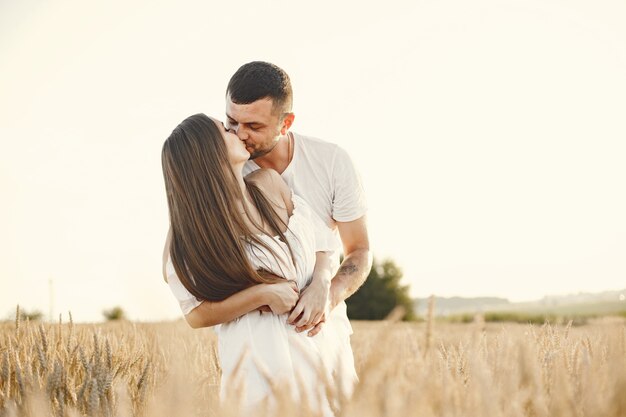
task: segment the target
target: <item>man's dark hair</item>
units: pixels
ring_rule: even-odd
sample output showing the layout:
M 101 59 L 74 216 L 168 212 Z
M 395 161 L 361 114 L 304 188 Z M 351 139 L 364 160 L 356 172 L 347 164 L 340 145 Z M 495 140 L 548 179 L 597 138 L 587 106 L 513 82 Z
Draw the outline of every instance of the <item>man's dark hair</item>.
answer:
M 276 112 L 286 113 L 291 111 L 293 96 L 291 84 L 290 80 L 286 72 L 277 66 L 267 62 L 255 61 L 242 65 L 231 78 L 228 85 L 226 94 L 230 96 L 231 101 L 237 104 L 249 104 L 263 98 L 271 98 L 273 102 L 273 110 Z

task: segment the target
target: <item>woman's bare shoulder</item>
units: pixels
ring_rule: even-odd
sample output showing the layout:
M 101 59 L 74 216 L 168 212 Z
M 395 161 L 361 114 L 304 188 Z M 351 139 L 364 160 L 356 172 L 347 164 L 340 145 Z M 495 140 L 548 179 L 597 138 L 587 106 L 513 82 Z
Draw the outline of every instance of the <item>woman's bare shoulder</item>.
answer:
M 280 178 L 280 174 L 276 171 L 272 169 L 266 168 L 262 168 L 253 171 L 246 176 L 246 180 L 252 181 L 256 183 L 266 184 L 270 184 Z
M 254 171 L 246 176 L 247 180 L 252 182 L 256 185 L 264 189 L 264 191 L 277 192 L 283 192 L 290 189 L 289 188 L 278 172 L 272 169 L 259 169 Z
M 252 182 L 264 191 L 267 197 L 276 202 L 282 202 L 284 206 L 290 214 L 293 209 L 293 204 L 291 196 L 291 190 L 287 184 L 278 172 L 272 169 L 259 169 L 247 175 L 246 179 Z

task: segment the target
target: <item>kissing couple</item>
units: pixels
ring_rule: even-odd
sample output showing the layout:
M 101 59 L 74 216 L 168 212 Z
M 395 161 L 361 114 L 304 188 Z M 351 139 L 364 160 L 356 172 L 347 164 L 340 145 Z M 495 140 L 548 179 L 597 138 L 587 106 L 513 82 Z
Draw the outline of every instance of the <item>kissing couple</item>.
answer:
M 230 390 L 243 388 L 243 405 L 248 408 L 275 401 L 273 387 L 281 383 L 296 401 L 303 400 L 326 416 L 333 416 L 337 403 L 327 395 L 325 384 L 331 384 L 337 395 L 349 396 L 357 380 L 350 340 L 352 329 L 347 316 L 345 300 L 363 284 L 372 265 L 366 222 L 366 199 L 359 175 L 348 153 L 336 144 L 295 133 L 291 129 L 295 119 L 291 82 L 285 71 L 270 63 L 256 61 L 241 66 L 231 78 L 226 91 L 226 117 L 224 121 L 201 114 L 189 116 L 174 129 L 163 145 L 162 162 L 170 224 L 163 255 L 163 274 L 189 325 L 194 328 L 213 327 L 218 335 L 218 357 L 222 372 L 221 395 L 224 400 Z

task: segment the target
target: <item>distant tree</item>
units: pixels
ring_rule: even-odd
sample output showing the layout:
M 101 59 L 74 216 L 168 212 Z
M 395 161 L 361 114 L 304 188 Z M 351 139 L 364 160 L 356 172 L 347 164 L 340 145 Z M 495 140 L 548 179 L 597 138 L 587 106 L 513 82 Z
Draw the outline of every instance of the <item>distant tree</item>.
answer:
M 400 281 L 403 275 L 401 269 L 390 259 L 386 259 L 379 263 L 374 259 L 373 265 L 366 281 L 358 291 L 346 300 L 348 317 L 351 319 L 362 320 L 380 320 L 385 318 L 396 306 L 400 306 L 404 308 L 405 312 L 404 320 L 416 320 L 413 308 L 413 302 L 409 295 L 409 285 L 401 285 Z
M 19 310 L 19 317 L 21 321 L 29 320 L 30 321 L 38 321 L 42 319 L 43 318 L 43 314 L 42 312 L 38 310 L 34 310 L 28 311 L 21 308 Z
M 106 310 L 105 309 L 102 313 L 105 318 L 107 321 L 122 320 L 126 319 L 125 313 L 123 309 L 118 306 L 116 306 L 110 309 Z

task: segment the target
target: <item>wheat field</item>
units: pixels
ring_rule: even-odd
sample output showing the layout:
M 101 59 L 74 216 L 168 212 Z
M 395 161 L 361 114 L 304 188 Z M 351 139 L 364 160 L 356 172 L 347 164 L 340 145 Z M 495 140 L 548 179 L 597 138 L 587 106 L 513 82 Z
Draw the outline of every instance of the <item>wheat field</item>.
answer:
M 381 322 L 354 322 L 353 347 L 360 380 L 351 399 L 340 398 L 330 383 L 325 391 L 338 402 L 337 415 L 354 417 L 385 416 L 505 416 L 509 417 L 576 416 L 611 417 L 626 416 L 626 327 L 622 319 L 598 321 L 581 327 L 549 325 L 487 324 L 480 322 L 470 324 L 406 323 L 392 320 Z M 219 368 L 216 355 L 216 336 L 209 329 L 192 330 L 182 321 L 167 323 L 112 322 L 92 325 L 63 322 L 42 324 L 16 321 L 0 323 L 0 416 L 238 416 L 236 393 L 222 405 L 219 400 Z M 278 405 L 271 414 L 282 416 L 315 416 L 304 404 L 296 404 L 277 391 Z M 267 414 L 260 408 L 253 414 L 260 416 Z

